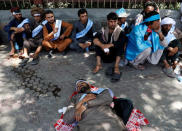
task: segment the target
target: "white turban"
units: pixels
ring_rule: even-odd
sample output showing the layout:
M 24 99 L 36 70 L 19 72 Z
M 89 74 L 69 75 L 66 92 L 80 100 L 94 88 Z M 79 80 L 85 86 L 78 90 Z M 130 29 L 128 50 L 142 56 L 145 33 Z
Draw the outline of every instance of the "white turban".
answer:
M 174 20 L 174 19 L 167 17 L 166 16 L 163 20 L 162 18 L 161 25 L 172 24 L 174 27 L 176 23 Z
M 117 13 L 118 17 L 128 17 L 128 15 L 125 10 L 126 9 L 122 8 L 117 10 L 116 11 L 116 15 Z

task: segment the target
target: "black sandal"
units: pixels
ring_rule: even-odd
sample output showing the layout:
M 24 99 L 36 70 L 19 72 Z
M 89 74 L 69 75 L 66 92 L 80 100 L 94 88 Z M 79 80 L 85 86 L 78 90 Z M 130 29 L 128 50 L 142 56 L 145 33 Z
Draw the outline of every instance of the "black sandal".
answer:
M 115 73 L 112 75 L 111 82 L 114 82 L 112 83 L 119 81 L 121 77 L 121 71 L 120 74 Z
M 22 67 L 26 65 L 29 60 L 29 58 L 24 58 L 20 64 L 18 65 Z

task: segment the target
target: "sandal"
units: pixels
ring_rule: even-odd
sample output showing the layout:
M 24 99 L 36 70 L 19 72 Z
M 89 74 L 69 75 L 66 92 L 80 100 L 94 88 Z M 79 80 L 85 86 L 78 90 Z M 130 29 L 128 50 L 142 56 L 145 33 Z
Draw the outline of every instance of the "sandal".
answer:
M 121 71 L 120 74 L 116 73 L 113 74 L 111 80 L 112 83 L 117 82 L 120 80 L 121 76 Z
M 9 54 L 10 57 L 13 57 L 15 53 L 11 52 Z
M 102 68 L 102 66 L 100 65 L 96 65 L 95 69 L 93 71 L 94 74 L 98 73 Z
M 18 65 L 22 67 L 26 65 L 29 60 L 29 58 L 24 58 L 20 64 Z
M 116 82 L 120 80 L 121 76 L 121 72 L 119 71 L 119 67 L 115 67 L 114 70 L 114 72 L 111 79 L 111 82 Z

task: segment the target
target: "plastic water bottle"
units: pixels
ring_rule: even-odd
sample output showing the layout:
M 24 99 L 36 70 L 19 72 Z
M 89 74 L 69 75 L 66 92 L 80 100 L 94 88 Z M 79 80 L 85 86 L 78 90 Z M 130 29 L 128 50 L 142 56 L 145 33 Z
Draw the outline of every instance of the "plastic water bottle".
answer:
M 181 75 L 177 75 L 177 79 L 181 84 L 182 80 L 182 76 Z
M 89 47 L 88 47 L 84 49 L 87 51 L 85 52 L 89 52 Z
M 89 47 L 85 48 L 86 52 L 88 53 L 89 51 Z M 87 43 L 91 43 L 88 41 L 84 42 Z
M 180 71 L 180 65 L 178 64 L 174 70 L 174 73 L 178 75 L 180 75 L 181 71 L 180 73 L 181 69 Z
M 19 54 L 19 44 L 18 46 L 17 42 L 15 42 L 15 48 Z

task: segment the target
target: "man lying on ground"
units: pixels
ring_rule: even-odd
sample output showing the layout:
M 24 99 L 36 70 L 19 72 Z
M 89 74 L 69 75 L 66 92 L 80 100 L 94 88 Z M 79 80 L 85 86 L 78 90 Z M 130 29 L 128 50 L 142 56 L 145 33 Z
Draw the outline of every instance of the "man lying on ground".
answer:
M 150 127 L 146 127 L 149 123 L 148 121 L 140 111 L 133 107 L 133 105 L 131 101 L 127 99 L 123 98 L 116 98 L 113 93 L 111 89 L 107 88 L 98 88 L 94 86 L 89 84 L 87 81 L 83 80 L 78 80 L 76 83 L 76 90 L 72 95 L 71 97 L 70 97 L 73 104 L 72 106 L 65 107 L 59 111 L 63 112 L 62 116 L 61 117 L 54 126 L 56 130 L 56 131 L 60 131 L 64 130 L 69 131 L 73 130 L 80 131 L 90 131 L 94 130 L 103 131 L 107 130 L 110 131 L 118 131 L 125 130 L 132 131 L 137 130 L 148 131 L 152 131 L 156 130 Z M 106 124 L 103 123 L 108 123 Z
M 73 94 L 72 97 L 72 101 L 75 105 L 67 111 L 66 112 L 63 117 L 63 121 L 67 124 L 69 124 L 73 126 L 73 130 L 76 131 L 92 131 L 90 130 L 99 131 L 103 131 L 108 128 L 107 124 L 105 125 L 104 123 L 108 123 L 109 124 L 109 129 L 116 131 L 125 131 L 127 130 L 121 119 L 115 114 L 114 113 L 110 107 L 110 103 L 111 104 L 113 99 L 113 95 L 109 89 L 103 88 L 97 88 L 93 86 L 92 86 L 87 82 L 83 80 L 80 80 L 76 82 L 76 90 L 77 94 Z M 59 129 L 59 124 L 58 122 L 55 126 L 56 129 Z

